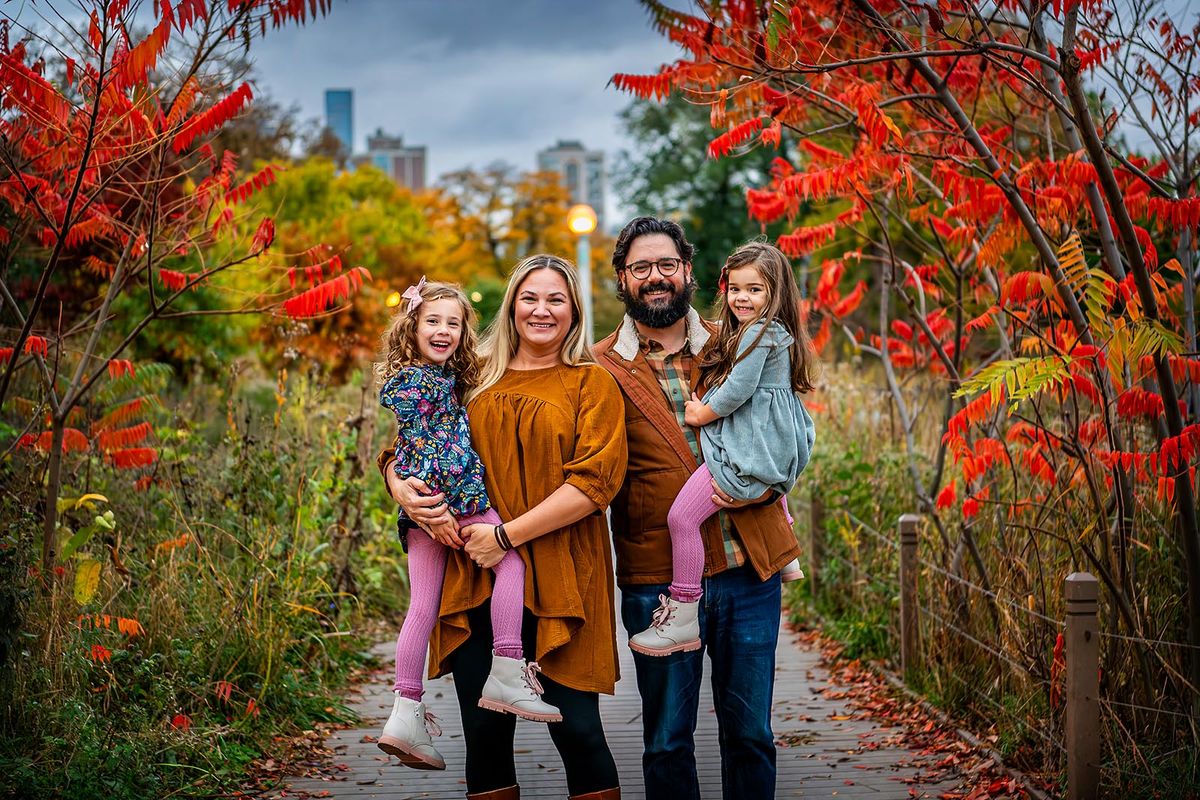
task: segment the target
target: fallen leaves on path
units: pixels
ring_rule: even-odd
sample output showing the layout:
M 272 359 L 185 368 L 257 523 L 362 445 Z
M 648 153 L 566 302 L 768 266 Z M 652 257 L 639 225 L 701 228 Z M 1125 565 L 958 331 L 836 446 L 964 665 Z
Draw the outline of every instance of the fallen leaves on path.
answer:
M 330 748 L 327 743 L 334 731 L 355 727 L 350 723 L 320 723 L 310 730 L 305 730 L 291 736 L 276 736 L 269 756 L 253 760 L 248 769 L 246 781 L 241 790 L 230 795 L 237 798 L 255 798 L 259 800 L 297 798 L 302 800 L 331 797 L 333 793 L 327 789 L 313 792 L 286 787 L 286 778 L 311 778 L 328 782 L 346 781 L 349 768 L 346 764 L 337 762 L 345 745 Z M 354 669 L 348 682 L 353 688 L 379 681 L 389 671 L 379 666 Z
M 892 779 L 909 786 L 908 797 L 929 797 L 920 787 L 954 782 L 955 788 L 936 795 L 942 800 L 1029 800 L 1031 795 L 1020 779 L 1012 777 L 986 748 L 973 745 L 961 737 L 955 728 L 936 719 L 919 704 L 902 695 L 877 672 L 859 660 L 844 657 L 842 646 L 814 629 L 795 632 L 804 645 L 820 653 L 822 666 L 830 673 L 830 685 L 819 693 L 824 699 L 842 702 L 851 711 L 828 715 L 827 720 L 865 720 L 877 726 L 877 730 L 859 736 L 859 747 L 846 753 L 852 755 L 883 748 L 896 748 L 910 751 L 912 756 L 899 761 L 892 766 L 915 770 L 915 774 Z M 856 764 L 857 769 L 870 770 L 878 767 Z M 784 746 L 804 743 L 781 741 Z

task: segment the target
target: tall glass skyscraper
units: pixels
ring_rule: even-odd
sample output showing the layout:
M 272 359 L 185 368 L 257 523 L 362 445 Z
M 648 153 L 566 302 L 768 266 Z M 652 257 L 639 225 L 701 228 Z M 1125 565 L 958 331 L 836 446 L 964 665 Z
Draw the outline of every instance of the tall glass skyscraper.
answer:
M 325 111 L 326 125 L 338 138 L 342 143 L 347 156 L 353 153 L 353 89 L 326 89 L 325 94 Z

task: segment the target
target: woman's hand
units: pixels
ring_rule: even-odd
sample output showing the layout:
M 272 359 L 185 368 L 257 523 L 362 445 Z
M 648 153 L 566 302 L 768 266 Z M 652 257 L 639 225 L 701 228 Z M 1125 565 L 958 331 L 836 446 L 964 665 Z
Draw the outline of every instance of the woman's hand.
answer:
M 461 534 L 466 543 L 465 550 L 472 560 L 480 567 L 486 569 L 492 568 L 502 560 L 506 552 L 500 546 L 495 537 L 495 526 L 484 523 L 480 523 L 467 526 L 462 529 Z
M 396 474 L 389 463 L 385 470 L 386 483 L 389 493 L 401 507 L 409 518 L 436 541 L 453 549 L 461 549 L 463 542 L 459 535 L 458 528 L 442 493 L 433 494 L 425 482 L 415 477 L 403 478 Z

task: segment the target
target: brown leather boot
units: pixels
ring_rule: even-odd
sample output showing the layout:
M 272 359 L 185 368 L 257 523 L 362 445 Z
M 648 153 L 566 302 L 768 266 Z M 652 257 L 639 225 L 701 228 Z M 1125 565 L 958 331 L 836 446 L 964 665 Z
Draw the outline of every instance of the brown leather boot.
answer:
M 469 800 L 520 800 L 520 788 L 517 784 L 513 786 L 481 793 L 472 793 L 468 792 L 466 796 Z
M 569 800 L 620 800 L 621 796 L 621 791 L 619 786 L 613 788 L 585 794 L 581 795 L 571 795 Z

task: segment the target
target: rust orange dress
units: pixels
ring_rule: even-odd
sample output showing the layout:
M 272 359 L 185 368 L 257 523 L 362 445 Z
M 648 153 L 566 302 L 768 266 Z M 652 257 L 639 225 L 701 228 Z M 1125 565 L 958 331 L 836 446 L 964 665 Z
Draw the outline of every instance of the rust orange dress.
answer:
M 500 381 L 474 398 L 468 406 L 471 438 L 483 462 L 488 495 L 503 521 L 513 520 L 542 501 L 566 482 L 576 487 L 602 509 L 576 522 L 521 545 L 517 550 L 526 565 L 525 604 L 537 618 L 536 652 L 525 656 L 538 661 L 547 677 L 566 687 L 589 692 L 612 693 L 618 676 L 614 600 L 614 576 L 608 527 L 603 512 L 622 485 L 627 459 L 623 401 L 617 384 L 606 370 L 597 365 L 559 366 L 530 370 L 509 370 Z M 467 611 L 484 603 L 491 595 L 493 572 L 481 569 L 462 551 L 452 551 L 447 562 L 439 618 L 430 641 L 430 677 L 447 673 L 452 653 L 470 634 Z

